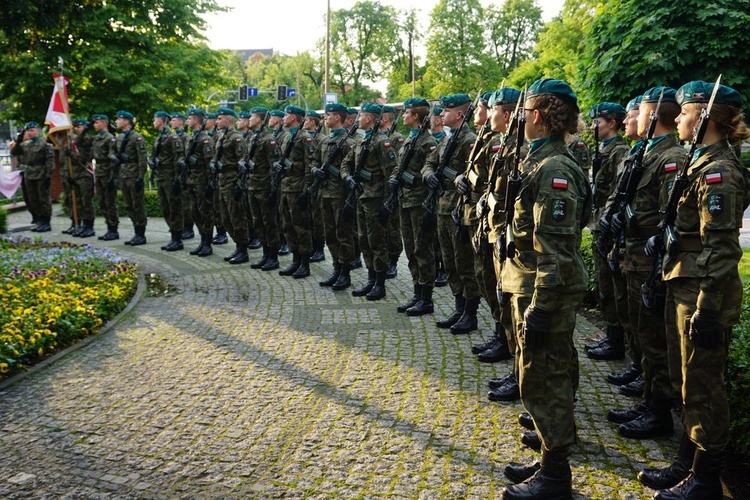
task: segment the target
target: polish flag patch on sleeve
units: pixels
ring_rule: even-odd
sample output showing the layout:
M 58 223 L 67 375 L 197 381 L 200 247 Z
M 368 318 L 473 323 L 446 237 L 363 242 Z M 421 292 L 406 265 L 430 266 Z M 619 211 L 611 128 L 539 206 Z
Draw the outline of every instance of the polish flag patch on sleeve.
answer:
M 714 184 L 721 183 L 722 181 L 722 174 L 721 172 L 718 172 L 714 173 L 710 173 L 705 175 L 705 180 L 706 184 Z
M 568 180 L 563 178 L 553 178 L 552 182 L 552 186 L 553 188 L 562 189 L 567 189 L 568 187 Z
M 491 151 L 494 152 L 496 152 L 500 150 L 501 146 L 498 144 L 499 145 L 494 145 L 491 147 Z
M 585 147 L 585 143 L 582 141 L 578 141 L 577 146 L 579 148 L 583 148 Z
M 389 142 L 384 142 L 384 146 L 385 148 L 389 148 L 391 147 L 391 143 Z
M 666 163 L 664 166 L 664 172 L 668 173 L 671 172 L 676 171 L 678 168 L 676 163 L 674 162 L 670 162 L 672 163 Z

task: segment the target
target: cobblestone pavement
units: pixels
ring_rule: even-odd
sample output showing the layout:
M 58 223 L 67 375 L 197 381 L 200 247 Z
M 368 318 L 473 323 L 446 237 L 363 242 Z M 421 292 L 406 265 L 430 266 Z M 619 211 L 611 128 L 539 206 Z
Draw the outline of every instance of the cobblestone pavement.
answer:
M 82 348 L 0 390 L 0 498 L 498 498 L 505 481 L 502 470 L 508 461 L 532 461 L 536 454 L 519 443 L 521 430 L 516 421 L 522 405 L 490 403 L 486 398 L 486 380 L 509 372 L 510 363 L 480 364 L 470 352 L 470 346 L 492 334 L 488 308 L 481 306 L 481 332 L 459 337 L 434 327 L 434 320 L 447 314 L 452 303 L 447 287 L 435 291 L 437 314 L 413 319 L 396 312 L 396 306 L 411 295 L 405 258 L 401 258 L 398 278 L 387 281 L 387 299 L 373 303 L 317 286 L 330 271 L 330 260 L 313 265 L 313 276 L 300 281 L 223 262 L 231 246 L 216 247 L 214 256 L 200 259 L 186 253 L 198 243 L 191 239 L 183 252 L 166 253 L 158 248 L 169 239 L 164 222 L 151 219 L 147 231 L 148 245 L 132 248 L 122 244 L 133 234 L 128 222 L 122 221 L 119 241 L 105 243 L 92 238 L 86 242 L 110 247 L 138 263 L 142 273 L 159 275 L 172 287 L 170 292 L 144 297 L 114 328 Z M 653 494 L 634 479 L 644 465 L 666 466 L 676 448 L 676 439 L 636 441 L 620 438 L 605 418 L 606 409 L 634 404 L 602 380 L 608 372 L 624 368 L 624 363 L 592 362 L 581 354 L 581 381 L 576 410 L 579 441 L 572 457 L 575 495 L 580 498 L 642 498 Z M 575 337 L 580 351 L 584 340 L 600 333 L 580 315 Z M 54 216 L 49 240 L 60 240 L 68 219 Z M 11 214 L 11 228 L 28 223 L 28 213 Z M 365 270 L 353 271 L 355 286 L 365 280 Z

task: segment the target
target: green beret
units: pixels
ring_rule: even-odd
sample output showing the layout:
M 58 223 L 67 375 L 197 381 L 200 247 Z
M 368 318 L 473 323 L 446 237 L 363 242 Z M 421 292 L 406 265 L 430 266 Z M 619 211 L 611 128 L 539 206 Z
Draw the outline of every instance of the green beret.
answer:
M 184 120 L 186 120 L 186 116 L 184 113 L 180 112 L 174 112 L 171 114 L 171 118 L 178 118 Z
M 384 105 L 383 108 L 383 113 L 396 113 L 396 111 L 394 107 L 389 105 Z
M 347 108 L 347 113 L 350 115 L 357 115 L 358 113 L 358 111 L 354 108 Z
M 261 113 L 268 113 L 268 109 L 265 107 L 259 106 L 258 106 L 251 108 L 249 111 L 250 114 Z
M 241 119 L 249 119 L 251 116 L 253 111 L 251 110 L 241 110 L 238 115 L 238 118 Z
M 550 78 L 546 78 L 535 81 L 529 88 L 526 95 L 526 99 L 540 95 L 554 95 L 565 101 L 574 105 L 578 110 L 577 97 L 570 86 L 570 85 L 563 81 Z
M 209 119 L 216 119 L 218 118 L 218 114 L 214 112 L 210 112 L 206 113 L 206 118 Z
M 439 103 L 441 107 L 448 108 L 452 108 L 466 104 L 471 103 L 471 97 L 467 94 L 456 94 L 445 96 L 440 97 Z
M 304 117 L 305 115 L 305 111 L 302 107 L 291 105 L 289 105 L 285 107 L 284 112 L 289 114 L 293 114 L 296 115 L 300 117 Z
M 639 109 L 639 108 L 642 98 L 640 95 L 634 98 L 635 99 L 630 100 L 626 106 L 626 112 Z
M 374 103 L 366 103 L 361 106 L 361 112 L 366 113 L 368 113 L 380 115 L 382 110 L 382 106 L 378 104 Z
M 509 103 L 517 103 L 521 92 L 516 89 L 508 87 L 504 87 L 504 88 L 496 90 L 489 99 L 488 106 L 492 106 L 501 105 Z
M 85 125 L 88 123 L 88 120 L 87 120 L 83 118 L 73 119 L 72 123 L 74 126 Z
M 439 106 L 434 106 L 432 109 L 432 114 L 435 116 L 439 116 L 444 110 L 445 109 Z
M 231 116 L 236 118 L 237 116 L 234 110 L 230 108 L 220 107 L 217 111 L 217 116 L 223 116 L 221 115 L 227 116 Z
M 482 93 L 480 99 L 480 103 L 487 107 L 489 106 L 489 102 L 493 93 L 493 91 L 487 91 Z
M 190 108 L 187 112 L 187 116 L 199 116 L 203 117 L 205 116 L 205 112 L 200 108 Z
M 670 87 L 666 87 L 658 86 L 659 87 L 654 87 L 646 91 L 642 96 L 642 103 L 658 103 L 663 88 L 663 95 L 662 102 L 672 102 L 677 103 L 676 96 L 676 90 Z
M 105 114 L 92 114 L 91 116 L 91 120 L 95 121 L 100 120 L 109 121 L 109 119 L 107 115 Z
M 156 111 L 154 114 L 154 118 L 170 118 L 170 114 L 164 111 Z
M 429 107 L 429 103 L 426 99 L 420 98 L 410 98 L 403 102 L 404 109 L 410 109 L 418 107 Z
M 612 102 L 603 102 L 593 106 L 589 113 L 589 118 L 592 119 L 599 117 L 607 118 L 614 115 L 624 115 L 628 112 L 620 104 Z
M 275 110 L 271 110 L 269 113 L 270 116 L 279 117 L 283 117 L 285 113 L 284 111 L 277 109 L 273 109 Z
M 702 81 L 699 80 L 690 82 L 679 88 L 676 94 L 676 100 L 681 105 L 689 103 L 708 103 L 714 89 L 715 83 Z M 742 97 L 737 91 L 730 87 L 720 84 L 715 97 L 714 103 L 728 105 L 740 108 L 742 107 Z
M 347 107 L 342 104 L 334 103 L 330 103 L 325 106 L 325 111 L 328 112 L 349 113 Z
M 322 118 L 320 114 L 317 111 L 313 110 L 309 110 L 306 115 L 308 117 L 315 118 L 313 119 L 321 120 Z
M 119 110 L 118 112 L 117 110 L 116 117 L 119 118 L 123 118 L 132 121 L 134 120 L 134 115 L 131 113 L 127 111 L 123 110 Z

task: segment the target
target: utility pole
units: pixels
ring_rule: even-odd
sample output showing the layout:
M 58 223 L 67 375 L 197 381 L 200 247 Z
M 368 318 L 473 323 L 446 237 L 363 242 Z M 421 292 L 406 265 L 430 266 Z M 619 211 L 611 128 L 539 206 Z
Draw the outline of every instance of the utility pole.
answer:
M 324 93 L 329 93 L 329 78 L 330 56 L 330 0 L 327 0 L 326 30 L 326 40 L 325 65 L 324 72 L 325 70 L 324 81 Z

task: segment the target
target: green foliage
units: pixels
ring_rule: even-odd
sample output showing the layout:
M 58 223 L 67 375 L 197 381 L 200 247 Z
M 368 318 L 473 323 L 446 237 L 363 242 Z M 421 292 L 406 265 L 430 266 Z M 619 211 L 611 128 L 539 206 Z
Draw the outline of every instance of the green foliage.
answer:
M 58 71 L 58 57 L 64 58 L 64 73 L 72 79 L 68 88 L 72 115 L 85 116 L 98 111 L 112 115 L 118 109 L 127 109 L 142 119 L 151 116 L 156 109 L 183 109 L 193 103 L 200 103 L 215 85 L 223 85 L 226 77 L 221 54 L 200 43 L 205 22 L 201 15 L 220 10 L 215 0 L 184 2 L 173 0 L 86 0 L 34 2 L 30 0 L 20 0 L 4 5 L 0 36 L 4 56 L 0 61 L 0 100 L 15 103 L 4 114 L 10 119 L 43 121 L 53 86 L 52 71 Z
M 501 75 L 508 75 L 520 62 L 530 58 L 539 32 L 543 26 L 541 10 L 534 0 L 506 0 L 499 9 L 491 3 L 485 10 L 484 19 L 486 26 L 487 45 L 493 49 L 492 61 L 498 64 Z
M 0 234 L 3 234 L 7 233 L 8 229 L 7 221 L 8 217 L 8 213 L 5 209 L 1 208 L 0 209 Z
M 582 231 L 581 253 L 586 269 L 588 277 L 588 282 L 587 293 L 584 302 L 585 305 L 595 307 L 597 302 L 596 293 L 596 276 L 593 257 L 593 246 L 592 248 L 593 238 L 591 232 L 587 230 Z
M 750 42 L 750 1 L 719 0 L 711 2 L 692 0 L 676 3 L 647 0 L 636 2 L 621 0 L 612 0 L 598 5 L 594 19 L 585 29 L 585 38 L 578 65 L 581 76 L 578 89 L 588 102 L 610 100 L 625 102 L 645 89 L 658 85 L 669 85 L 676 88 L 689 81 L 699 79 L 714 81 L 719 74 L 723 74 L 722 83 L 733 86 L 750 99 L 750 86 L 746 82 L 747 67 L 750 63 L 750 55 L 746 49 Z
M 298 97 L 282 102 L 276 101 L 276 95 L 262 94 L 254 98 L 249 98 L 247 102 L 240 102 L 240 109 L 249 109 L 255 106 L 263 106 L 271 109 L 282 108 L 288 104 L 295 104 L 304 108 L 306 103 L 310 109 L 322 109 L 323 62 L 321 57 L 306 51 L 293 56 L 278 54 L 262 58 L 256 63 L 248 62 L 243 80 L 253 87 L 257 87 L 261 90 L 275 90 L 278 85 L 286 85 L 297 90 Z
M 750 302 L 743 300 L 740 321 L 734 328 L 727 361 L 726 382 L 727 391 L 731 413 L 731 440 L 734 451 L 750 459 L 750 399 L 746 396 L 750 391 Z M 747 297 L 750 293 L 750 276 L 744 273 L 744 296 Z M 748 256 L 745 252 L 746 268 Z
M 163 217 L 157 191 L 154 189 L 146 189 L 144 193 L 144 204 L 147 217 Z M 116 201 L 117 209 L 119 217 L 127 217 L 127 213 L 125 209 L 124 203 L 121 192 L 118 190 Z M 64 203 L 64 194 L 60 193 L 59 202 L 65 213 L 68 213 Z M 95 207 L 99 206 L 98 198 L 95 194 L 94 201 Z

